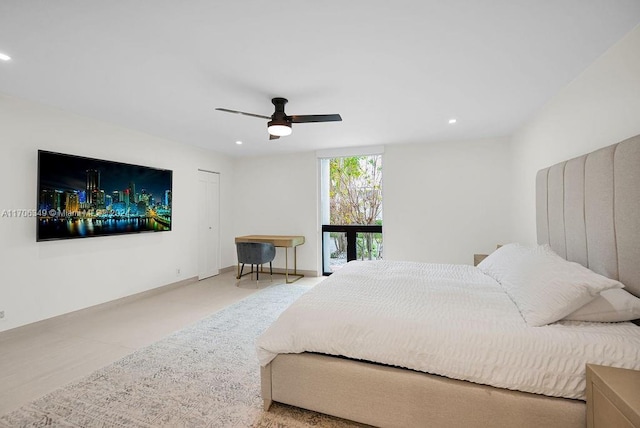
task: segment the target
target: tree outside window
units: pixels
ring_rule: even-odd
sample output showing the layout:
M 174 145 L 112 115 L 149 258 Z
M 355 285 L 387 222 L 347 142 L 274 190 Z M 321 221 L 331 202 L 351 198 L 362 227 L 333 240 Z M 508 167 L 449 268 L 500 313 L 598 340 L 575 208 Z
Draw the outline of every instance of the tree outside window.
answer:
M 382 225 L 382 158 L 379 154 L 374 156 L 358 156 L 334 158 L 329 160 L 329 220 L 331 225 Z M 365 260 L 378 259 L 382 257 L 382 233 L 358 233 L 356 242 L 358 259 Z M 332 271 L 346 263 L 346 249 L 347 245 L 346 234 L 339 232 L 331 232 L 331 243 L 330 254 Z

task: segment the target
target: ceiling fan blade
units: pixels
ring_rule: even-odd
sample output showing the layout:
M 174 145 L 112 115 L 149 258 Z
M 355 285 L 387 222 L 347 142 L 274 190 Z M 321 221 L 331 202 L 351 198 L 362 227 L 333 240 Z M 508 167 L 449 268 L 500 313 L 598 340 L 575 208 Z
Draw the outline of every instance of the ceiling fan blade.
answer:
M 256 114 L 239 111 L 222 108 L 216 108 L 216 110 L 231 113 L 260 118 L 265 119 L 271 119 L 271 117 L 269 116 L 260 115 Z
M 290 119 L 291 123 L 302 123 L 323 122 L 327 122 L 342 121 L 341 115 L 337 114 L 326 114 L 322 115 L 298 115 L 288 116 L 288 119 Z
M 269 134 L 269 140 L 273 140 L 281 138 L 280 137 L 275 135 Z

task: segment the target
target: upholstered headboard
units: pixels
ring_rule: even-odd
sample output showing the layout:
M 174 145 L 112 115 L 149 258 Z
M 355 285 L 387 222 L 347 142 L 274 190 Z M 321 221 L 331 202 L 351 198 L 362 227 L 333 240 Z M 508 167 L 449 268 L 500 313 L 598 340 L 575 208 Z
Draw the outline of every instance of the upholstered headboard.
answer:
M 568 260 L 577 262 L 600 274 L 621 281 L 628 291 L 640 298 L 640 134 L 619 143 L 538 171 L 536 179 L 537 240 L 539 244 L 548 244 L 560 255 Z

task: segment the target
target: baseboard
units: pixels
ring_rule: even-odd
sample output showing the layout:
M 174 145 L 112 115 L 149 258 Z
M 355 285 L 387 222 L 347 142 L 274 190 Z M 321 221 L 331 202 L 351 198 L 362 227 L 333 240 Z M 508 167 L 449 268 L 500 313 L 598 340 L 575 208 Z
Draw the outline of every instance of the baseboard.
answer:
M 222 274 L 230 272 L 235 272 L 237 268 L 235 267 L 237 266 L 233 265 L 231 266 L 230 266 L 223 268 L 219 270 L 219 274 Z
M 198 277 L 192 277 L 183 280 L 127 296 L 85 308 L 63 314 L 10 329 L 0 332 L 0 338 L 7 338 L 13 336 L 17 336 L 45 328 L 50 328 L 63 321 L 67 321 L 79 315 L 84 315 L 93 312 L 97 312 L 105 310 L 143 298 L 150 297 L 154 295 L 166 292 L 198 281 Z
M 315 271 L 307 270 L 303 270 L 297 269 L 297 273 L 305 276 L 306 277 L 316 277 L 321 276 Z M 232 265 L 234 266 L 229 266 L 219 270 L 220 274 L 231 272 L 237 272 L 237 265 Z M 273 267 L 273 274 L 285 274 L 285 269 L 281 268 Z M 264 271 L 268 273 L 268 265 L 264 264 Z M 246 269 L 250 269 L 249 265 L 245 265 L 245 272 L 249 272 Z M 290 274 L 294 273 L 290 268 L 289 273 Z

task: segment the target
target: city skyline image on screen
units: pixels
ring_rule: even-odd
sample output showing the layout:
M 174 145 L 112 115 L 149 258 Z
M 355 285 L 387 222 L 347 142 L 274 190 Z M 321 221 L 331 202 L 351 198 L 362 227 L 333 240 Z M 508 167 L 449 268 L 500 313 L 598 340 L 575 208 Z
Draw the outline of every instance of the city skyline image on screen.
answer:
M 172 171 L 163 169 L 38 150 L 38 159 L 37 241 L 89 237 L 133 233 L 171 231 Z

